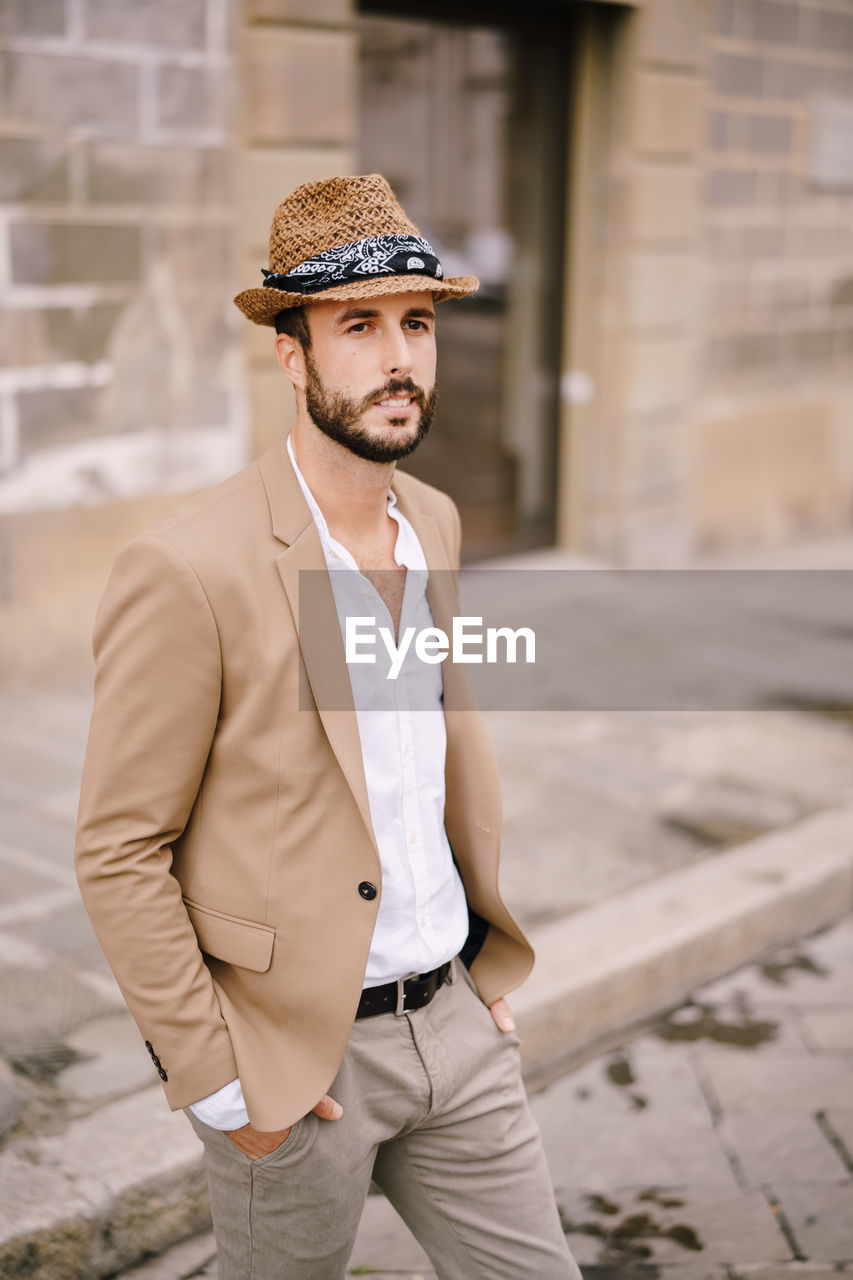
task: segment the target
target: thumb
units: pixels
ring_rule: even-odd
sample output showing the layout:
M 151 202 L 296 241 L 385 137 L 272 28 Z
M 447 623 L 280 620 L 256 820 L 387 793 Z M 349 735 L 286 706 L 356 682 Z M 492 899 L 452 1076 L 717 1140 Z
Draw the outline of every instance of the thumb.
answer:
M 313 1110 L 320 1118 L 328 1120 L 338 1120 L 343 1114 L 343 1110 L 341 1106 L 328 1095 L 324 1095 L 324 1097 L 314 1106 Z

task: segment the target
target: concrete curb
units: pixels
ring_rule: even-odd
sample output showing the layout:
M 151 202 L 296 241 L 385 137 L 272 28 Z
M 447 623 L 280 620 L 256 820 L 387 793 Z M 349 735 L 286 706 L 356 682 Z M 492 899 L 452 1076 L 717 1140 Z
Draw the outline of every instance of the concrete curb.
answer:
M 538 959 L 532 978 L 511 998 L 524 1047 L 525 1071 L 537 1071 L 680 1001 L 697 986 L 742 965 L 773 946 L 808 933 L 838 918 L 853 906 L 853 808 L 852 804 L 811 817 L 784 831 L 769 834 L 628 891 L 613 899 L 531 932 Z M 107 1106 L 69 1125 L 61 1134 L 19 1140 L 0 1155 L 0 1274 L 8 1280 L 37 1276 L 42 1280 L 97 1280 L 207 1226 L 206 1191 L 199 1144 L 182 1115 L 170 1113 L 157 1085 Z

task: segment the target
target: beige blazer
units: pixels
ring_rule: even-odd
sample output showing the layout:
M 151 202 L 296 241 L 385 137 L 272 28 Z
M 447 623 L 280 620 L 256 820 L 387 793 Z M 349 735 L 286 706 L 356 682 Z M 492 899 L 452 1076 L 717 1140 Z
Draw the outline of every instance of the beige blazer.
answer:
M 355 711 L 333 691 L 349 684 L 344 649 L 319 537 L 283 444 L 276 446 L 233 478 L 185 505 L 120 551 L 98 611 L 94 633 L 95 699 L 82 783 L 76 847 L 77 880 L 94 927 L 175 1110 L 206 1096 L 239 1075 L 251 1121 L 262 1130 L 281 1130 L 310 1110 L 332 1083 L 346 1048 L 362 986 L 380 896 L 368 901 L 357 888 L 366 880 L 381 890 L 380 862 L 371 823 Z M 524 981 L 532 964 L 532 950 L 500 898 L 498 881 L 501 804 L 497 765 L 479 711 L 447 708 L 446 829 L 471 908 L 490 923 L 471 973 L 487 1004 Z M 459 516 L 449 497 L 401 472 L 393 480 L 400 508 L 419 535 L 429 568 L 448 570 L 459 566 Z M 301 570 L 314 569 L 330 624 L 309 642 L 298 633 Z M 428 594 L 436 624 L 450 631 L 453 574 L 431 575 Z M 443 664 L 446 705 L 460 669 Z

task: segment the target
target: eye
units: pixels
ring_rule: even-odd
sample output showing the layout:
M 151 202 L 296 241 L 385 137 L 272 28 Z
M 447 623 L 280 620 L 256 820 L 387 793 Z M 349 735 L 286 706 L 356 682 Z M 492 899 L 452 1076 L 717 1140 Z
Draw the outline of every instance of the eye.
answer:
M 429 326 L 425 321 L 412 318 L 406 321 L 407 327 L 416 332 L 428 332 Z
M 366 332 L 369 326 L 367 321 L 361 321 L 353 324 L 347 328 L 346 333 L 349 334 L 354 334 Z

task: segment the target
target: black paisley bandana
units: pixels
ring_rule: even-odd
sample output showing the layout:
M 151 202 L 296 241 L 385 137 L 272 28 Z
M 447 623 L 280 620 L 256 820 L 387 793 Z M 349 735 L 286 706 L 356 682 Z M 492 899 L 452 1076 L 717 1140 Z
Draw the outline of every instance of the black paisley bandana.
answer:
M 261 269 L 264 276 L 263 286 L 303 294 L 312 294 L 346 283 L 367 279 L 381 274 L 398 275 L 425 275 L 438 280 L 444 276 L 441 264 L 427 241 L 414 235 L 390 234 L 361 240 L 318 253 L 308 260 L 299 264 L 286 274 Z

